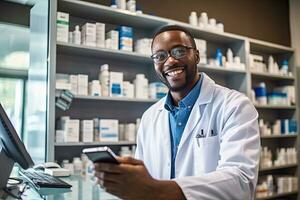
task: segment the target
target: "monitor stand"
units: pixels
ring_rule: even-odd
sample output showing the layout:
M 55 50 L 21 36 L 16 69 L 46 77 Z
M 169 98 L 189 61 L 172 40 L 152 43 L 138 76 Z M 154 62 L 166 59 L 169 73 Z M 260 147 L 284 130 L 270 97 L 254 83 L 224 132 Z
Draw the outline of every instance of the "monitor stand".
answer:
M 7 182 L 10 176 L 11 172 L 13 168 L 14 162 L 13 160 L 9 158 L 4 150 L 1 146 L 1 142 L 0 145 L 0 161 L 1 165 L 0 176 L 0 194 L 3 193 L 3 187 L 4 189 L 7 185 Z

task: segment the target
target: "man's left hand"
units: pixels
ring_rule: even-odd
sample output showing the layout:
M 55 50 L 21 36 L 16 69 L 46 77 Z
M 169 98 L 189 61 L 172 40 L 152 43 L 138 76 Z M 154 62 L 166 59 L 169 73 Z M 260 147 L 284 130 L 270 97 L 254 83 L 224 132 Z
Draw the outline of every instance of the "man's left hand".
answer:
M 143 162 L 135 159 L 131 157 L 118 157 L 117 159 L 120 164 L 96 163 L 94 164 L 95 170 L 95 175 L 98 179 L 98 183 L 106 189 L 106 191 L 110 193 L 123 199 L 131 199 L 129 200 L 138 199 L 154 199 L 159 195 L 156 186 L 158 181 L 152 178 L 148 172 Z

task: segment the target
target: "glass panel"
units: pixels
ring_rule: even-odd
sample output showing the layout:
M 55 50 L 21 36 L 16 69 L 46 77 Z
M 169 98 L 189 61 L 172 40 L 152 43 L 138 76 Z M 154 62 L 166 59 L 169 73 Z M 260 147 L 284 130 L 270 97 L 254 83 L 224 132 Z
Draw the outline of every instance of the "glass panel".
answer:
M 28 86 L 26 102 L 27 103 L 26 110 L 26 117 L 24 131 L 24 143 L 32 158 L 36 164 L 45 162 L 47 123 L 47 97 L 48 89 L 47 85 L 48 71 L 48 64 L 47 60 L 48 52 L 48 16 L 49 12 L 48 7 L 48 1 L 44 0 L 36 1 L 35 5 L 31 8 L 30 13 L 30 62 L 28 76 Z
M 23 84 L 24 84 L 23 80 L 18 79 L 0 78 L 0 101 L 9 117 L 13 124 L 19 136 L 21 136 L 22 120 L 22 116 L 23 96 Z
M 0 40 L 0 67 L 2 68 L 19 69 L 27 69 L 29 65 L 29 28 L 27 27 L 23 27 L 18 25 L 10 24 L 0 23 L 0 31 L 1 35 Z

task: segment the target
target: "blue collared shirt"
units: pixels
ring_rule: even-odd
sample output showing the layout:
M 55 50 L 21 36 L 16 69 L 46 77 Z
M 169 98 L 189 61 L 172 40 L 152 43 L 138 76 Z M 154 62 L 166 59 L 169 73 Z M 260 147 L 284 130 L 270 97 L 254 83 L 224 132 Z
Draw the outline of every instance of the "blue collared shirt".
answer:
M 196 101 L 199 96 L 203 79 L 203 75 L 201 74 L 200 80 L 196 83 L 192 90 L 178 103 L 179 107 L 176 107 L 173 103 L 172 98 L 170 92 L 167 94 L 165 105 L 164 104 L 165 109 L 169 111 L 169 121 L 171 141 L 171 178 L 175 178 L 175 162 L 178 146 L 180 142 L 183 132 L 189 117 L 192 109 Z

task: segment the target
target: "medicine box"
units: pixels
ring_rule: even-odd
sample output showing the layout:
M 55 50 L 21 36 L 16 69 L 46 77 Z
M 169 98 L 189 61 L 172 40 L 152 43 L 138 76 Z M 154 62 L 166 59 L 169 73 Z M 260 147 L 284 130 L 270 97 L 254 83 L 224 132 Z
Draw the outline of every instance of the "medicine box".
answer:
M 77 94 L 79 95 L 83 95 L 87 96 L 88 94 L 88 75 L 79 74 L 78 77 L 78 87 Z
M 71 88 L 70 91 L 72 94 L 77 95 L 78 83 L 78 79 L 77 75 L 70 75 L 69 78 L 69 83 L 71 84 Z
M 57 22 L 56 20 L 57 28 L 57 41 L 64 42 L 66 42 L 67 43 L 69 39 L 69 14 L 67 13 L 61 12 L 57 12 Z
M 79 142 L 79 120 L 75 119 L 69 119 L 71 120 L 66 120 L 64 126 L 64 142 Z
M 105 142 L 117 142 L 118 140 L 118 120 L 110 119 L 100 119 L 99 122 L 99 140 Z
M 118 50 L 119 48 L 119 32 L 115 30 L 112 30 L 106 33 L 106 40 L 111 42 L 110 43 L 110 44 L 107 45 L 110 46 L 111 49 Z M 107 48 L 109 48 L 108 46 Z
M 93 120 L 82 120 L 81 123 L 81 129 L 80 127 L 81 133 L 81 141 L 84 142 L 93 142 L 94 134 L 93 136 L 94 132 L 93 134 L 94 129 Z
M 105 48 L 105 25 L 106 24 L 97 22 L 96 25 L 96 46 L 101 48 Z
M 119 36 L 119 48 L 120 50 L 133 51 L 133 32 L 131 27 L 124 26 L 120 26 L 119 28 L 118 26 Z
M 92 46 L 96 47 L 96 24 L 90 23 L 85 23 L 87 24 L 83 25 L 81 35 L 81 40 L 83 45 Z
M 123 96 L 123 73 L 121 72 L 110 72 L 110 96 L 113 97 L 119 97 Z

